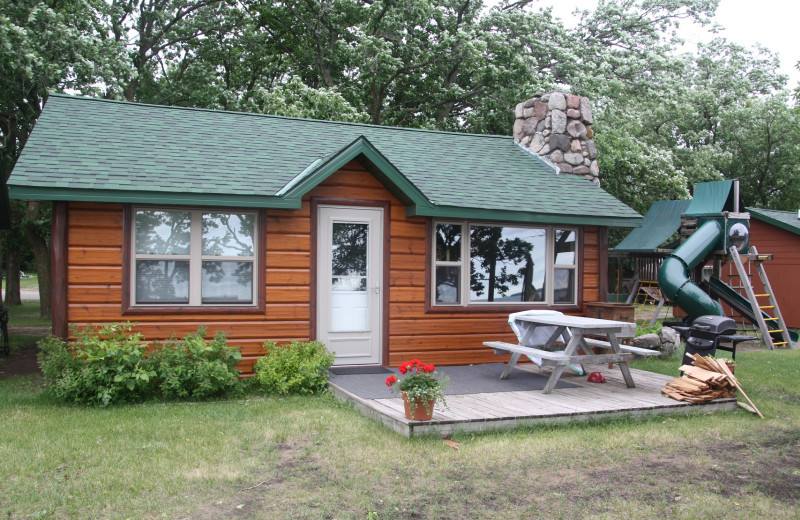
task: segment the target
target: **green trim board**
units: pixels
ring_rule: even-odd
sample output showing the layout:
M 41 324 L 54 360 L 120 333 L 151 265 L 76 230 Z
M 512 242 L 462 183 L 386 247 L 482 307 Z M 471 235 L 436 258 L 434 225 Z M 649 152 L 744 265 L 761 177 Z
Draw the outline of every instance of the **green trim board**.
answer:
M 288 208 L 299 207 L 301 197 L 350 160 L 357 160 L 406 205 L 407 213 L 448 218 L 474 217 L 477 213 L 496 220 L 637 227 L 642 216 L 591 182 L 576 175 L 557 175 L 546 161 L 521 149 L 510 137 L 434 131 L 142 104 L 52 94 L 49 99 L 9 180 L 10 195 L 19 199 L 60 200 Z
M 267 196 L 229 195 L 194 193 L 169 193 L 145 191 L 126 191 L 87 189 L 72 189 L 31 186 L 10 186 L 9 191 L 11 199 L 34 200 L 97 202 L 203 206 L 219 206 L 265 208 L 297 209 L 301 207 L 299 201 Z
M 789 232 L 800 235 L 800 215 L 794 212 L 773 210 L 758 208 L 748 208 L 747 210 L 753 218 L 772 225 Z

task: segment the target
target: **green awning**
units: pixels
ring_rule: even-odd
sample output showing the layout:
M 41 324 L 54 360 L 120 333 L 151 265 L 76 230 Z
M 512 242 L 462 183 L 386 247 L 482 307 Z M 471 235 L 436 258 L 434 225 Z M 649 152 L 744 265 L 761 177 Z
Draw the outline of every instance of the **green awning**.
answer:
M 681 227 L 681 217 L 693 200 L 668 200 L 654 202 L 643 219 L 641 227 L 633 229 L 627 237 L 611 251 L 615 252 L 652 252 L 669 239 Z

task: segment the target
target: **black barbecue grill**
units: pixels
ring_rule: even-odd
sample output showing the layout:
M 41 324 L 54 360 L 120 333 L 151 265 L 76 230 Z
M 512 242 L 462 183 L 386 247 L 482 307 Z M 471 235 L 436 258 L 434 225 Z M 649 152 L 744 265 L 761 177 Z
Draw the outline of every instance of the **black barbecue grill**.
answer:
M 732 319 L 724 316 L 707 315 L 699 317 L 694 321 L 690 327 L 674 327 L 685 341 L 685 350 L 683 363 L 691 363 L 693 354 L 697 353 L 702 356 L 715 355 L 717 349 L 730 351 L 734 360 L 737 343 L 746 341 L 757 340 L 757 337 L 736 334 L 737 330 L 736 322 Z

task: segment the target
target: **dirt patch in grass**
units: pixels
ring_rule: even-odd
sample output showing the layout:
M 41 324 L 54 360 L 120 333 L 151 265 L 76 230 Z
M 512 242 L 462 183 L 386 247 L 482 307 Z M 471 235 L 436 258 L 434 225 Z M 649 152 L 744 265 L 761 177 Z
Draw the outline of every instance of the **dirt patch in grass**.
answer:
M 800 432 L 773 430 L 754 433 L 751 439 L 727 443 L 718 439 L 705 439 L 676 448 L 634 448 L 622 457 L 609 457 L 601 452 L 565 453 L 560 462 L 520 454 L 518 460 L 498 462 L 499 466 L 474 465 L 466 458 L 438 468 L 438 473 L 407 475 L 399 482 L 355 477 L 350 482 L 318 447 L 304 441 L 291 441 L 273 446 L 278 452 L 260 476 L 252 476 L 253 485 L 229 491 L 228 498 L 193 512 L 191 518 L 265 518 L 272 517 L 321 518 L 437 519 L 460 518 L 514 518 L 530 515 L 549 518 L 578 518 L 632 514 L 645 518 L 680 516 L 695 507 L 698 494 L 732 505 L 765 498 L 774 502 L 783 512 L 796 510 L 800 503 L 800 475 L 797 470 L 800 457 Z
M 603 512 L 603 504 L 615 501 L 665 505 L 667 509 L 682 502 L 686 495 L 699 491 L 732 500 L 743 501 L 749 496 L 760 494 L 792 508 L 800 504 L 800 473 L 796 462 L 800 459 L 800 431 L 771 431 L 767 439 L 756 437 L 744 442 L 726 443 L 722 441 L 695 446 L 690 449 L 671 450 L 668 454 L 661 450 L 630 458 L 621 464 L 605 465 L 593 469 L 586 467 L 571 471 L 549 482 L 542 482 L 542 492 L 569 497 L 570 502 L 594 507 Z M 547 510 L 547 500 L 539 504 Z
M 13 349 L 10 355 L 6 355 L 0 356 L 0 379 L 4 379 L 14 377 L 41 373 L 38 364 L 37 360 L 39 348 L 35 341 Z M 14 329 L 13 334 L 26 335 L 34 336 L 40 334 L 37 332 L 21 332 L 17 329 Z M 32 329 L 37 329 L 37 327 L 29 327 Z

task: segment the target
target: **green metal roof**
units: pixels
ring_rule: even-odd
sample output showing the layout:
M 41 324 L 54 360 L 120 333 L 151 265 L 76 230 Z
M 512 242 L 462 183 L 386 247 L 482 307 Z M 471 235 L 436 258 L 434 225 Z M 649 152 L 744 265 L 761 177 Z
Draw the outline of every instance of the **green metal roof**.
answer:
M 773 210 L 758 208 L 747 208 L 753 218 L 775 226 L 790 232 L 800 235 L 800 215 L 794 212 Z
M 408 215 L 633 227 L 641 221 L 640 215 L 586 179 L 573 175 L 557 175 L 547 162 L 516 145 L 511 137 L 454 133 L 291 118 L 252 114 L 139 104 L 51 94 L 9 180 L 10 196 L 21 199 L 60 200 L 299 208 L 302 196 L 350 160 L 358 160 L 406 205 Z
M 681 216 L 693 201 L 688 199 L 686 200 L 675 200 L 655 201 L 643 218 L 641 227 L 633 229 L 612 251 L 617 252 L 652 252 L 669 239 L 681 227 Z

